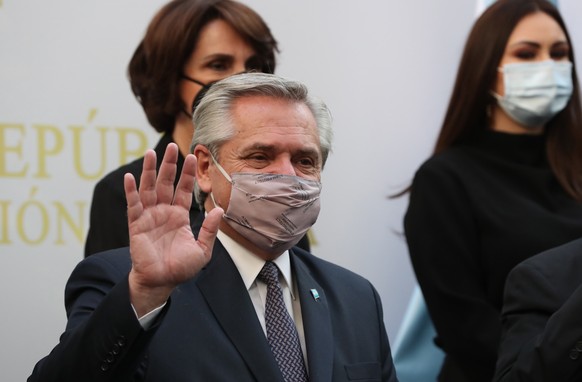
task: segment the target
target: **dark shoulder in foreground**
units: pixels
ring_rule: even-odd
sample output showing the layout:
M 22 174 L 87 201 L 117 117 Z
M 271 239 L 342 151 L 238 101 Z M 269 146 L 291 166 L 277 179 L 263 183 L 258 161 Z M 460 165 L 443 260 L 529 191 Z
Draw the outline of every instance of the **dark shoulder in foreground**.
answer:
M 561 279 L 567 273 L 573 272 L 578 273 L 582 266 L 582 238 L 580 238 L 550 249 L 540 253 L 525 260 L 519 264 L 511 271 L 510 276 L 514 273 L 518 273 L 525 268 L 535 268 L 541 273 L 547 275 L 552 275 Z

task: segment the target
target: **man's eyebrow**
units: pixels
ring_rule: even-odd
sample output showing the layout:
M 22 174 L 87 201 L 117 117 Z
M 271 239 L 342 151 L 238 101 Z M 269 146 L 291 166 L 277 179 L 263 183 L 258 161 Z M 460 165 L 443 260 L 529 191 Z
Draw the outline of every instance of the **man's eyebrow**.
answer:
M 309 148 L 307 148 L 303 149 L 297 150 L 296 154 L 304 156 L 314 156 L 318 157 L 320 156 L 320 152 L 318 150 Z
M 270 151 L 268 152 L 274 151 L 276 150 L 274 145 L 259 143 L 254 143 L 250 145 L 242 148 L 241 147 L 241 152 L 246 152 L 255 150 L 266 151 Z
M 255 143 L 241 149 L 241 152 L 244 153 L 255 150 L 263 151 L 268 152 L 274 152 L 278 150 L 275 145 L 259 143 Z M 293 153 L 294 156 L 299 155 L 315 156 L 318 157 L 320 156 L 320 152 L 316 149 L 308 148 L 305 148 L 297 150 Z

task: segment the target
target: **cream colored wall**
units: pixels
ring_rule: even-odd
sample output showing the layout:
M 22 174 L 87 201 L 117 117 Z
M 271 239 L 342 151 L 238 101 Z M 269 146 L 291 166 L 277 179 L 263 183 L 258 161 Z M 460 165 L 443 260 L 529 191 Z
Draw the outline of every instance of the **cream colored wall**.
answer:
M 62 294 L 68 275 L 82 256 L 92 189 L 98 177 L 155 144 L 157 138 L 131 94 L 125 75 L 126 65 L 149 20 L 164 0 L 103 0 L 96 2 L 65 0 L 0 0 L 0 291 L 0 343 L 0 375 L 4 381 L 24 381 L 38 359 L 47 354 L 57 342 L 66 322 Z M 382 296 L 389 338 L 394 339 L 415 282 L 401 234 L 406 198 L 390 200 L 386 197 L 407 185 L 417 167 L 429 154 L 444 112 L 462 46 L 474 16 L 475 2 L 465 0 L 351 1 L 293 1 L 247 0 L 269 23 L 282 48 L 277 74 L 302 80 L 329 105 L 334 115 L 336 136 L 335 149 L 324 172 L 322 212 L 314 230 L 317 241 L 313 253 L 351 269 L 370 279 Z M 576 0 L 559 1 L 573 33 L 582 44 L 582 32 L 575 22 L 582 9 Z M 128 138 L 125 145 L 120 144 L 122 136 Z

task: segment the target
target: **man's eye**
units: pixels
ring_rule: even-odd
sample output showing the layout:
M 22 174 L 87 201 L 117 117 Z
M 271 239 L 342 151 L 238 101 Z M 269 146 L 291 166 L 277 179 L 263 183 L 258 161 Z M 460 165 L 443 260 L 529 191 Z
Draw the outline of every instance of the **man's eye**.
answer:
M 249 160 L 258 161 L 264 161 L 268 160 L 267 156 L 261 154 L 257 154 L 249 157 Z
M 315 165 L 315 161 L 311 158 L 303 158 L 298 161 L 298 164 L 303 167 L 314 167 Z

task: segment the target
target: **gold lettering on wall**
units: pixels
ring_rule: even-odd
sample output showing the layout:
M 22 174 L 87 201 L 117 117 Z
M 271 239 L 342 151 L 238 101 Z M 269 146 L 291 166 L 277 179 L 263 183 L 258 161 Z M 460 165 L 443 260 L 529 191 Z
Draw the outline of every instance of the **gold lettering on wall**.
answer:
M 91 192 L 78 192 L 79 188 L 91 190 L 98 179 L 102 178 L 109 171 L 142 156 L 149 145 L 148 135 L 140 128 L 95 125 L 98 109 L 91 108 L 85 123 L 63 126 L 53 123 L 25 123 L 0 121 L 0 202 L 0 246 L 23 244 L 30 246 L 49 244 L 61 246 L 71 243 L 83 243 L 86 235 Z
M 96 129 L 99 134 L 99 138 L 98 142 L 93 142 L 98 144 L 99 150 L 97 157 L 92 157 L 91 163 L 94 164 L 98 161 L 99 164 L 97 170 L 92 174 L 86 171 L 83 166 L 82 133 L 86 131 L 83 127 L 75 126 L 71 126 L 68 128 L 72 131 L 73 141 L 73 161 L 76 174 L 81 178 L 87 180 L 96 180 L 100 178 L 105 174 L 106 166 L 106 139 L 107 129 L 104 127 L 97 127 Z
M 37 140 L 37 171 L 34 177 L 39 178 L 49 178 L 49 175 L 46 169 L 48 157 L 57 155 L 63 153 L 64 143 L 64 138 L 62 133 L 57 126 L 50 125 L 32 125 L 33 129 L 37 130 L 36 136 Z
M 77 207 L 77 211 L 76 220 L 74 220 L 71 214 L 67 210 L 66 206 L 60 202 L 56 201 L 52 203 L 56 208 L 56 217 L 57 235 L 55 243 L 61 245 L 66 243 L 64 236 L 65 229 L 64 225 L 65 223 L 79 241 L 83 243 L 85 231 L 84 222 L 85 208 L 88 203 L 79 201 L 75 202 L 75 206 Z
M 13 168 L 8 168 L 8 155 L 15 155 L 19 161 L 23 161 L 23 144 L 25 132 L 25 126 L 21 124 L 4 124 L 0 123 L 0 177 L 16 177 L 14 178 L 24 177 L 27 171 L 28 164 L 20 162 L 21 166 L 16 166 Z M 8 141 L 7 137 L 9 134 L 16 135 L 17 142 L 11 146 L 7 141 Z
M 119 146 L 119 163 L 125 163 L 129 162 L 130 158 L 141 157 L 147 148 L 147 140 L 145 134 L 141 131 L 134 128 L 120 128 L 122 127 L 116 129 L 118 134 Z M 130 147 L 130 142 L 134 141 L 137 140 L 137 146 L 133 148 Z M 130 139 L 131 136 L 134 139 Z

